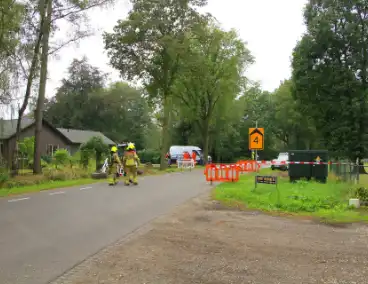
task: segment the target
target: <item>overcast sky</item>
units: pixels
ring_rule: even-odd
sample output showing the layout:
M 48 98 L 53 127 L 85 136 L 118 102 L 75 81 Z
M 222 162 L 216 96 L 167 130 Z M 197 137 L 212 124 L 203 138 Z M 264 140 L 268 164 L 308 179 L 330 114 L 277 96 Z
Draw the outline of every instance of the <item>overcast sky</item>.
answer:
M 204 10 L 215 16 L 225 29 L 235 28 L 243 40 L 247 42 L 248 46 L 257 61 L 247 72 L 248 77 L 252 80 L 259 81 L 265 90 L 271 91 L 278 87 L 279 83 L 290 76 L 290 59 L 292 50 L 305 30 L 303 23 L 302 10 L 306 0 L 218 0 L 209 0 L 209 4 Z M 108 58 L 104 50 L 102 36 L 103 31 L 111 31 L 118 20 L 126 17 L 129 7 L 128 0 L 116 0 L 117 2 L 115 6 L 105 10 L 95 10 L 90 12 L 91 26 L 96 31 L 95 35 L 81 41 L 79 45 L 70 46 L 63 49 L 58 53 L 58 58 L 50 58 L 49 69 L 49 79 L 47 83 L 47 97 L 53 96 L 56 88 L 60 85 L 60 80 L 66 76 L 66 70 L 74 58 L 80 58 L 86 55 L 91 64 L 110 74 L 109 78 L 112 82 L 119 80 L 119 73 L 110 67 Z M 68 31 L 63 29 L 57 33 L 60 35 Z

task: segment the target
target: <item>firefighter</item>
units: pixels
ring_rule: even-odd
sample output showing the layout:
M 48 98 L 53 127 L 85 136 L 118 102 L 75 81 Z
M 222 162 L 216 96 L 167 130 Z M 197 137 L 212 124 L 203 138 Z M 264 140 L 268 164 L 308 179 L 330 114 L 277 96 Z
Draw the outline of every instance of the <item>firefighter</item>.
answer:
M 133 184 L 136 185 L 138 184 L 137 177 L 137 170 L 140 163 L 140 160 L 137 154 L 136 155 L 135 147 L 133 143 L 128 143 L 126 150 L 124 154 L 123 162 L 124 170 L 126 173 L 125 181 L 125 185 L 130 185 L 131 180 Z
M 122 164 L 117 152 L 117 148 L 116 146 L 112 146 L 111 150 L 111 154 L 109 166 L 109 185 L 116 185 L 117 183 L 117 176 L 119 172 L 120 174 L 120 168 L 118 167 L 122 167 Z

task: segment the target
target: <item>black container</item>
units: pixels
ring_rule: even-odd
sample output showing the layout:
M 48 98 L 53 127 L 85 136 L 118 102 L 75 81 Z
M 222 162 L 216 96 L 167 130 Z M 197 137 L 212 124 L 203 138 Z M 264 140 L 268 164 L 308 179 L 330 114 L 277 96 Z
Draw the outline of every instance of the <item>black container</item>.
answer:
M 328 170 L 328 164 L 289 164 L 288 170 L 289 176 L 291 182 L 304 178 L 308 180 L 313 179 L 320 182 L 325 183 L 327 182 Z M 328 150 L 289 150 L 289 162 L 319 162 L 317 161 L 328 163 Z

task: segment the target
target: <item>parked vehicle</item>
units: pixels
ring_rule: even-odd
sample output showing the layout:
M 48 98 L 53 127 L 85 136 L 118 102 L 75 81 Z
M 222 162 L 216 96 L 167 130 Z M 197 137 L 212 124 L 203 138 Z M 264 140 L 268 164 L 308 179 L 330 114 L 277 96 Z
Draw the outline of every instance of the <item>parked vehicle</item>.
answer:
M 202 149 L 196 146 L 186 146 L 178 145 L 174 145 L 170 147 L 169 151 L 170 159 L 170 163 L 176 163 L 177 160 L 179 160 L 183 159 L 183 153 L 186 151 L 190 153 L 191 155 L 192 151 L 196 152 L 196 162 L 198 165 L 202 165 L 204 164 L 203 153 Z M 210 155 L 209 158 L 211 158 Z
M 272 161 L 274 163 L 271 165 L 271 169 L 273 170 L 278 169 L 284 171 L 288 170 L 288 166 L 287 162 L 289 161 L 289 156 L 287 152 L 281 152 L 283 153 L 279 153 L 278 157 Z

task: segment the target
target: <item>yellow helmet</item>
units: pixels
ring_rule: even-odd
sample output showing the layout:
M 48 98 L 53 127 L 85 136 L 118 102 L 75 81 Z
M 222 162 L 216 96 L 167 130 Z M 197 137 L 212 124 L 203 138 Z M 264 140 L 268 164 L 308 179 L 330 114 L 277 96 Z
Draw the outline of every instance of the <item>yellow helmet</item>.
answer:
M 116 146 L 112 146 L 111 151 L 111 152 L 115 152 L 113 153 L 117 152 L 117 147 Z
M 126 149 L 129 150 L 134 150 L 135 149 L 135 145 L 134 144 L 130 142 L 130 144 L 129 142 Z

